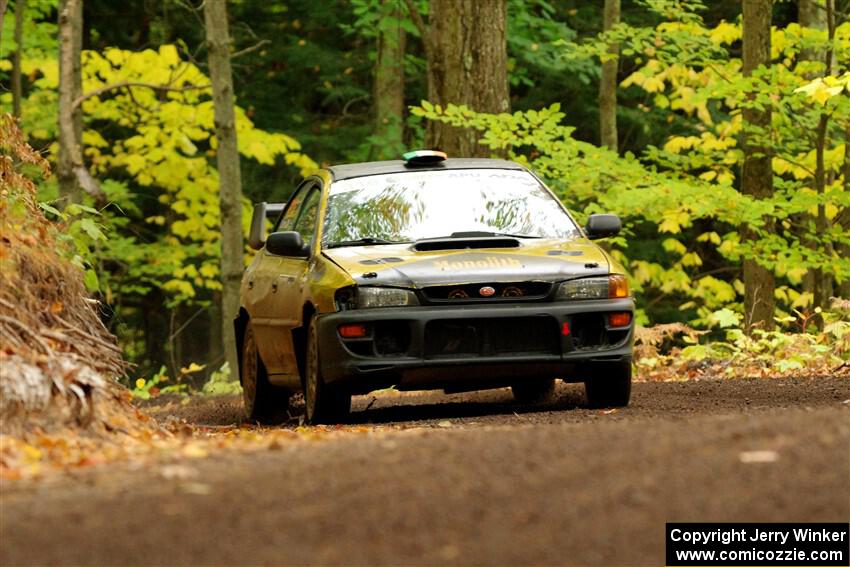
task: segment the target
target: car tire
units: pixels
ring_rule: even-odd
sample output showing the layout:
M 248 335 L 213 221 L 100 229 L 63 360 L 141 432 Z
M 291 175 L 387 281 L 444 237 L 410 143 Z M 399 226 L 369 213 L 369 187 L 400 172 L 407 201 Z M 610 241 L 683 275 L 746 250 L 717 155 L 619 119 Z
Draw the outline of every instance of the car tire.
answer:
M 306 422 L 312 424 L 334 424 L 344 420 L 350 414 L 351 402 L 351 394 L 326 384 L 322 378 L 319 352 L 318 335 L 315 317 L 310 323 L 308 334 L 304 393 Z
M 554 395 L 555 387 L 555 379 L 533 379 L 512 385 L 511 388 L 514 398 L 518 402 L 524 404 L 540 404 L 551 400 Z
M 243 334 L 241 365 L 241 378 L 243 395 L 244 415 L 247 420 L 264 424 L 278 424 L 284 422 L 288 417 L 288 411 L 290 399 L 290 391 L 274 386 L 269 382 L 266 368 L 259 354 L 253 330 L 249 321 Z
M 626 358 L 617 362 L 594 363 L 589 369 L 593 376 L 585 381 L 585 388 L 588 405 L 593 408 L 620 407 L 628 406 L 630 399 L 632 373 L 631 358 Z

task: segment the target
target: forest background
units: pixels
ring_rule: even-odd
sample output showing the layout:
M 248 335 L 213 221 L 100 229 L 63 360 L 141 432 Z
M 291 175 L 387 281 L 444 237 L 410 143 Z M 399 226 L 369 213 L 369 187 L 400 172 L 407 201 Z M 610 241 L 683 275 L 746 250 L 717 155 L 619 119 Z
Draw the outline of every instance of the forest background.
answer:
M 695 360 L 756 354 L 779 360 L 788 372 L 805 368 L 813 352 L 837 357 L 833 366 L 847 359 L 847 300 L 850 294 L 850 2 L 835 0 L 768 1 L 607 0 L 603 2 L 528 0 L 342 0 L 330 2 L 233 0 L 227 4 L 242 197 L 242 227 L 247 231 L 251 201 L 284 201 L 302 176 L 318 165 L 397 157 L 406 149 L 437 145 L 454 155 L 500 155 L 526 163 L 544 179 L 581 221 L 594 212 L 614 212 L 623 218 L 626 230 L 607 245 L 630 269 L 642 325 L 690 326 L 685 354 Z M 65 227 L 67 253 L 86 273 L 86 286 L 102 301 L 103 316 L 134 367 L 127 379 L 143 388 L 178 382 L 200 385 L 224 364 L 218 147 L 210 75 L 210 28 L 201 6 L 188 0 L 0 0 L 3 19 L 0 40 L 0 104 L 18 118 L 30 144 L 50 158 L 56 175 L 46 177 L 33 168 L 43 213 Z M 60 66 L 60 43 L 77 57 Z

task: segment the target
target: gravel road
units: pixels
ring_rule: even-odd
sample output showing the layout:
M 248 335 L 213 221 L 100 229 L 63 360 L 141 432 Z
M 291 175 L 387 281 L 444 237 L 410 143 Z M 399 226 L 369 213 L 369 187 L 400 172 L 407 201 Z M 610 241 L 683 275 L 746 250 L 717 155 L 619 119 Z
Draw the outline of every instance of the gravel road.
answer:
M 299 441 L 252 453 L 222 450 L 181 465 L 182 474 L 163 474 L 163 466 L 108 465 L 83 473 L 36 481 L 3 482 L 0 512 L 0 563 L 4 565 L 278 565 L 663 565 L 665 521 L 848 521 L 850 509 L 850 378 L 823 377 L 815 379 L 720 380 L 635 384 L 632 406 L 615 412 L 585 409 L 580 387 L 560 385 L 556 402 L 537 408 L 513 404 L 506 390 L 448 396 L 433 394 L 357 398 L 352 422 L 366 427 L 319 441 Z M 168 402 L 148 409 L 160 419 L 171 416 L 201 425 L 227 425 L 239 422 L 238 398 L 195 398 L 187 405 Z M 404 426 L 371 434 L 371 424 Z M 286 427 L 297 427 L 297 416 Z

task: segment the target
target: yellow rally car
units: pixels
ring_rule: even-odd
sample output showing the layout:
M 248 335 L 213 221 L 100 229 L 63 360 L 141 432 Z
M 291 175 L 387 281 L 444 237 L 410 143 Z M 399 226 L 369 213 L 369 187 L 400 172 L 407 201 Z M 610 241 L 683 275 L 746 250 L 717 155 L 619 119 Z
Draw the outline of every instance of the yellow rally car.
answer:
M 553 391 L 555 379 L 585 383 L 588 402 L 594 406 L 625 406 L 630 396 L 634 305 L 622 266 L 591 240 L 613 235 L 620 231 L 620 221 L 615 215 L 592 215 L 583 230 L 537 176 L 517 163 L 493 159 L 446 159 L 442 152 L 422 151 L 407 153 L 404 160 L 341 165 L 324 169 L 302 182 L 287 204 L 255 204 L 249 243 L 259 251 L 242 279 L 240 312 L 235 322 L 246 416 L 252 420 L 273 422 L 285 415 L 291 394 L 304 391 L 307 421 L 326 424 L 346 418 L 353 395 L 393 386 L 400 390 L 442 389 L 454 392 L 510 386 L 518 401 L 529 403 L 545 400 Z M 273 231 L 266 237 L 267 218 L 273 219 Z

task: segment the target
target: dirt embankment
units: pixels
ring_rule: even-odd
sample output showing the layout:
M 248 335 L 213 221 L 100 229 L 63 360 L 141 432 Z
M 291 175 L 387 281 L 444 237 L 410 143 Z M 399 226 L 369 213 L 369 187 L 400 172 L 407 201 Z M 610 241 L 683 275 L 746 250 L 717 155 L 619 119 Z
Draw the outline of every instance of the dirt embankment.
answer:
M 36 430 L 55 429 L 71 426 L 91 427 L 100 431 L 131 426 L 134 414 L 125 391 L 112 380 L 126 369 L 119 346 L 100 320 L 97 302 L 90 298 L 84 283 L 84 271 L 70 259 L 76 252 L 61 224 L 49 221 L 37 200 L 36 188 L 31 177 L 48 178 L 50 173 L 47 161 L 27 144 L 14 118 L 4 112 L 0 117 L 0 417 L 2 421 L 2 434 L 26 437 Z

